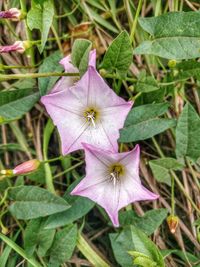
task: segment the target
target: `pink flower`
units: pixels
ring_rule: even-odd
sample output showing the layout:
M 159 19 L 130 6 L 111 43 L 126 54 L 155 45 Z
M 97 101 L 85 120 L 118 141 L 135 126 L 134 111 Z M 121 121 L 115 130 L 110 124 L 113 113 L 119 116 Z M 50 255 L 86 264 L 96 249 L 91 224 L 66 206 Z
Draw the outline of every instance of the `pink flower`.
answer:
M 132 202 L 144 200 L 156 200 L 159 196 L 146 189 L 141 183 L 139 175 L 139 170 L 140 150 L 138 144 L 132 151 L 123 153 L 114 153 L 96 148 L 88 144 L 82 144 L 85 150 L 86 166 L 86 176 L 74 189 L 71 193 L 73 195 L 78 195 L 89 198 L 104 208 L 108 214 L 114 226 L 119 227 L 118 215 L 118 211 Z
M 20 10 L 16 8 L 11 8 L 11 9 L 4 11 L 0 11 L 0 19 L 2 18 L 16 20 L 20 20 L 21 16 L 22 15 Z
M 31 160 L 24 162 L 21 164 L 17 166 L 13 169 L 13 174 L 16 175 L 24 174 L 37 170 L 40 164 L 40 161 L 36 159 L 32 159 L 34 160 Z
M 15 52 L 23 53 L 26 49 L 27 43 L 26 41 L 16 41 L 13 45 L 1 46 L 0 47 L 0 53 L 4 53 Z
M 94 67 L 95 57 L 94 51 L 90 59 L 89 67 L 87 71 L 75 85 L 70 87 L 71 80 L 62 81 L 54 87 L 51 93 L 41 98 L 41 102 L 45 105 L 47 111 L 58 129 L 61 138 L 62 148 L 62 152 L 64 155 L 82 148 L 82 142 L 89 143 L 107 150 L 116 151 L 118 150 L 117 140 L 119 137 L 119 129 L 122 128 L 126 117 L 132 106 L 132 102 L 127 102 L 123 99 L 115 94 L 115 92 L 111 89 L 109 87 L 98 73 Z M 74 68 L 69 63 L 69 59 L 67 59 L 61 63 L 65 65 L 65 70 L 69 71 L 69 68 Z

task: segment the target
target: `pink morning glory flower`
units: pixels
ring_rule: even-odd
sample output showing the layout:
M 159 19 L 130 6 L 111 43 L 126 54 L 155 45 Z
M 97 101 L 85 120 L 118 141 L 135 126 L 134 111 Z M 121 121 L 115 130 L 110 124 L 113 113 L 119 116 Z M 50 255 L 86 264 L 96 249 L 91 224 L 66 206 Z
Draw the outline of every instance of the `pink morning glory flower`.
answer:
M 159 196 L 151 192 L 142 185 L 140 180 L 139 173 L 140 150 L 138 145 L 130 152 L 121 153 L 106 151 L 87 144 L 82 144 L 85 150 L 86 168 L 86 177 L 75 187 L 71 193 L 73 195 L 77 195 L 89 198 L 104 208 L 109 216 L 114 226 L 119 227 L 118 211 L 122 208 L 135 201 L 150 200 L 156 200 Z
M 23 53 L 26 49 L 27 47 L 28 49 L 28 42 L 26 41 L 17 41 L 12 45 L 0 46 L 0 53 L 4 53 L 15 52 Z
M 132 102 L 127 102 L 123 99 L 115 94 L 115 92 L 111 89 L 109 87 L 93 66 L 90 64 L 87 71 L 77 83 L 71 87 L 63 86 L 63 83 L 54 87 L 53 92 L 41 98 L 41 102 L 45 105 L 47 111 L 58 129 L 61 138 L 62 148 L 62 152 L 64 155 L 82 148 L 82 142 L 89 143 L 107 150 L 116 151 L 118 150 L 117 140 L 119 137 L 119 129 L 122 128 L 126 117 L 132 106 Z
M 3 18 L 5 19 L 18 20 L 21 18 L 21 14 L 22 15 L 20 10 L 16 8 L 11 8 L 11 9 L 4 11 L 0 11 L 0 19 Z

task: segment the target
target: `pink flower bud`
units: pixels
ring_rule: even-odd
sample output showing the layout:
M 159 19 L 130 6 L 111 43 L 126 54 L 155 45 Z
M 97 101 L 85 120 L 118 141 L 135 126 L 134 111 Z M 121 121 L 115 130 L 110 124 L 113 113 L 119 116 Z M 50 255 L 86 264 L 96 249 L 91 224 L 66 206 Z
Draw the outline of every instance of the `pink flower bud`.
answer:
M 11 8 L 11 9 L 4 11 L 0 11 L 0 18 L 15 20 L 19 20 L 23 17 L 21 11 L 19 9 L 15 8 Z
M 40 164 L 40 161 L 36 159 L 32 159 L 34 160 L 30 160 L 23 163 L 17 166 L 13 169 L 13 174 L 16 175 L 24 174 L 37 170 Z
M 29 41 L 17 41 L 12 45 L 4 46 L 0 46 L 0 54 L 3 53 L 16 52 L 23 53 L 26 49 L 30 47 L 29 43 L 27 42 Z

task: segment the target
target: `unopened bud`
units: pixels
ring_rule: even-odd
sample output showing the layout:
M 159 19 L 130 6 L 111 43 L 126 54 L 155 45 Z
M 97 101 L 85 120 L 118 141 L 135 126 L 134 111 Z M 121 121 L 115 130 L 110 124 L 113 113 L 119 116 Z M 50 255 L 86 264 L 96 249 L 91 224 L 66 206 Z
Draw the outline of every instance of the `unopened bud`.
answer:
M 24 53 L 26 49 L 30 48 L 31 47 L 31 43 L 28 41 L 16 41 L 13 45 L 1 46 L 0 47 L 0 53 L 4 53 L 15 52 Z
M 11 8 L 11 9 L 4 11 L 0 11 L 0 20 L 1 18 L 4 19 L 8 19 L 16 21 L 18 21 L 23 18 L 24 18 L 24 16 L 20 10 L 16 8 Z
M 174 68 L 176 66 L 177 62 L 176 60 L 172 59 L 173 60 L 169 60 L 168 63 L 169 68 Z
M 134 86 L 132 85 L 127 88 L 132 92 L 134 91 Z
M 9 231 L 8 228 L 2 225 L 1 224 L 2 229 L 1 230 L 2 234 L 7 235 Z
M 99 72 L 101 76 L 105 76 L 107 73 L 108 72 L 104 69 L 100 69 Z
M 173 234 L 175 233 L 178 226 L 179 220 L 179 218 L 177 216 L 171 215 L 169 217 L 168 215 L 167 222 L 167 223 L 171 233 Z
M 19 175 L 29 173 L 34 171 L 37 170 L 40 164 L 40 161 L 36 159 L 32 159 L 34 160 L 30 160 L 23 163 L 17 166 L 13 169 L 13 174 L 15 175 Z

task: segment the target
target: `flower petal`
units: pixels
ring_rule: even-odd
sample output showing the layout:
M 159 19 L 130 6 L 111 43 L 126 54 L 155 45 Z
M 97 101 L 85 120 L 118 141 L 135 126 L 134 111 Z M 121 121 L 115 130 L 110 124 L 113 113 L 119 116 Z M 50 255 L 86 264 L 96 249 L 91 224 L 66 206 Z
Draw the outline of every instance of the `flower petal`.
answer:
M 151 192 L 143 186 L 142 185 L 140 179 L 137 175 L 133 176 L 129 176 L 131 175 L 128 173 L 121 180 L 121 189 L 120 193 L 118 210 L 119 210 L 124 207 L 131 203 L 138 201 L 150 200 L 154 200 L 158 198 L 159 196 Z
M 82 79 L 78 81 L 74 88 L 85 88 L 83 97 L 87 98 L 87 105 L 90 106 L 94 107 L 98 107 L 102 109 L 106 107 L 119 106 L 127 104 L 127 102 L 122 98 L 116 95 L 116 93 L 110 88 L 99 74 L 94 67 L 89 67 L 87 72 L 83 75 Z
M 68 77 L 63 77 L 56 83 L 54 87 L 51 91 L 50 93 L 53 93 L 65 90 L 70 87 L 74 85 L 79 79 L 80 78 L 75 76 L 71 77 L 70 76 Z M 72 73 L 78 73 L 79 71 L 71 62 L 71 55 L 69 55 L 65 57 L 59 62 L 62 66 L 63 65 L 65 72 Z M 95 49 L 91 51 L 89 55 L 89 60 L 88 65 L 93 67 L 96 68 L 96 51 Z
M 118 145 L 117 141 L 120 135 L 119 132 L 119 128 L 120 130 L 123 126 L 125 121 L 125 119 L 129 112 L 131 108 L 133 103 L 131 102 L 125 102 L 125 104 L 111 107 L 104 108 L 102 111 L 102 118 L 101 120 L 102 126 L 107 136 L 109 136 L 109 140 L 110 139 L 112 144 L 115 149 L 116 153 L 118 150 Z
M 121 155 L 124 154 L 120 160 L 121 164 L 125 166 L 128 171 L 130 176 L 137 178 L 138 178 L 138 181 L 140 181 L 139 175 L 139 171 L 140 155 L 140 149 L 139 145 L 136 145 L 134 149 L 132 151 L 124 153 L 121 153 Z
M 62 154 L 66 154 L 76 150 L 80 149 L 80 142 L 77 142 L 86 129 L 87 129 L 88 125 L 85 119 L 82 115 L 83 109 L 82 105 L 72 93 L 68 90 L 44 96 L 41 98 L 41 102 L 45 105 L 47 111 L 52 119 L 54 123 L 58 128 L 59 133 L 61 137 L 62 145 Z

